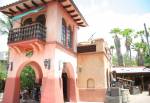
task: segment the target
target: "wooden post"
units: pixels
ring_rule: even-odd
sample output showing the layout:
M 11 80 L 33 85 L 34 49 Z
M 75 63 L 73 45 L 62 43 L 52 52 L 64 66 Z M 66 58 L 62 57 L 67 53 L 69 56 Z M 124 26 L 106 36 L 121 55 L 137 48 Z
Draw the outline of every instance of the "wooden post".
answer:
M 141 77 L 142 85 L 142 89 L 144 90 L 145 89 L 144 86 L 143 76 L 144 78 L 143 73 Z

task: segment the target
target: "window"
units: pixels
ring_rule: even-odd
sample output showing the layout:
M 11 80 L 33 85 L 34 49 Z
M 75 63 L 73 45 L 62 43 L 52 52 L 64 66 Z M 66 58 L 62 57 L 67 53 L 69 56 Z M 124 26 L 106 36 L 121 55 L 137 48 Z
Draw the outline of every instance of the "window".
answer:
M 46 21 L 45 15 L 43 14 L 39 15 L 36 19 L 36 22 L 41 24 L 45 25 Z
M 32 24 L 32 18 L 27 18 L 25 21 L 24 19 L 23 26 L 27 25 Z
M 67 46 L 70 48 L 72 48 L 72 33 L 71 26 L 69 26 L 67 30 L 67 40 L 68 38 L 67 42 Z
M 95 88 L 95 81 L 92 79 L 88 79 L 87 82 L 87 88 Z
M 66 30 L 66 23 L 64 19 L 62 19 L 62 28 L 61 41 L 62 42 L 65 47 L 66 45 L 66 33 L 67 35 Z

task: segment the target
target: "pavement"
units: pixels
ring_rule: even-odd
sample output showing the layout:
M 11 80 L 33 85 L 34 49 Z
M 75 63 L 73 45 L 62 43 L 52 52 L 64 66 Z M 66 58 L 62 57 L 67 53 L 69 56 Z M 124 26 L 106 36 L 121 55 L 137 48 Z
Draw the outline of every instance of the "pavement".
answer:
M 131 103 L 150 103 L 150 95 L 149 97 L 148 92 L 143 92 L 142 94 L 132 95 L 130 95 L 130 100 L 129 98 L 130 102 Z
M 130 95 L 130 98 L 129 99 L 130 102 L 129 103 L 150 103 L 150 96 L 148 95 L 148 92 L 143 92 L 142 94 L 137 94 L 137 95 Z M 1 102 L 2 101 L 2 96 L 3 94 L 0 93 L 0 103 L 3 103 Z M 36 103 L 37 102 L 30 101 L 26 103 Z M 78 103 L 87 103 L 87 102 L 78 102 Z M 89 102 L 89 103 L 96 103 L 96 102 Z M 98 103 L 98 102 L 97 103 Z M 100 102 L 99 103 L 100 103 Z

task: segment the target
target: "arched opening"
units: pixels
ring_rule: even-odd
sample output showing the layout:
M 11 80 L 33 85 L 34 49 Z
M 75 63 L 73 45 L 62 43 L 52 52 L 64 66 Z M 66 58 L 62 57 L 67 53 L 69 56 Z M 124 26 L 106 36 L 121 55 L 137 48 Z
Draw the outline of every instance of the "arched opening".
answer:
M 36 83 L 42 84 L 42 80 L 43 76 L 42 70 L 39 64 L 33 61 L 29 62 L 26 62 L 22 64 L 18 67 L 16 72 L 15 73 L 14 77 L 12 78 L 13 77 L 8 77 L 6 82 L 4 94 L 3 101 L 3 103 L 21 103 L 20 100 L 21 96 L 20 95 L 21 90 L 22 92 L 21 80 L 20 76 L 22 75 L 22 71 L 23 73 L 25 69 L 26 71 L 25 67 L 28 66 L 30 67 L 31 66 L 34 71 L 35 75 L 35 79 L 33 79 L 37 82 Z M 29 101 L 30 102 L 25 102 L 28 103 L 33 103 Z M 28 74 L 27 76 L 29 76 Z
M 36 102 L 40 101 L 40 95 L 41 95 L 40 91 L 41 83 L 36 80 L 36 77 L 34 69 L 29 65 L 25 66 L 21 72 L 20 77 L 20 101 L 21 103 L 24 102 L 29 102 L 33 101 L 31 102 Z
M 68 78 L 67 73 L 63 73 L 62 75 L 63 87 L 63 97 L 65 102 L 68 102 L 69 101 L 68 94 Z
M 61 75 L 62 81 L 62 86 L 60 87 L 64 87 L 61 89 L 63 90 L 63 94 L 64 102 L 74 102 L 78 100 L 78 93 L 76 84 L 76 80 L 74 71 L 71 63 L 65 62 L 67 63 L 64 63 L 63 67 L 64 67 L 62 71 L 62 77 Z
M 87 82 L 87 88 L 95 88 L 95 81 L 92 79 L 88 79 Z
M 29 25 L 33 23 L 32 18 L 28 18 L 25 20 L 24 21 L 22 25 L 24 26 Z
M 44 14 L 39 15 L 36 19 L 36 22 L 44 25 L 46 24 L 46 19 Z

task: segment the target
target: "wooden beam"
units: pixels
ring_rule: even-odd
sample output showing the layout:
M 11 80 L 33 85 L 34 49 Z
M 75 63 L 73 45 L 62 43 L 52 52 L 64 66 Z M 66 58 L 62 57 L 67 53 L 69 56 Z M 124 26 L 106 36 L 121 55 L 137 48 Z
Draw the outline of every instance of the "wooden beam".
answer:
M 25 3 L 23 3 L 23 6 L 28 9 L 32 8 Z
M 16 11 L 12 10 L 14 9 L 9 8 L 9 11 L 13 13 L 16 13 Z
M 34 6 L 38 7 L 39 6 L 36 2 L 32 0 L 33 1 L 31 1 Z
M 13 15 L 13 13 L 12 12 L 2 11 L 1 10 L 2 13 L 7 14 Z
M 22 12 L 24 10 L 18 6 L 16 6 L 16 10 L 17 9 Z
M 82 22 L 78 22 L 80 23 L 76 23 L 80 25 L 84 23 Z
M 75 18 L 73 17 L 78 17 L 80 15 L 77 14 L 72 15 L 70 16 L 72 17 Z
M 76 11 L 74 10 L 71 10 L 66 12 L 70 13 L 74 13 Z
M 66 2 L 68 0 L 57 0 L 60 2 Z
M 80 21 L 81 19 L 82 18 L 78 19 L 74 19 L 74 21 Z
M 65 8 L 69 8 L 73 5 L 65 5 L 67 6 L 62 6 Z
M 46 4 L 48 3 L 44 0 L 41 0 L 42 3 Z

